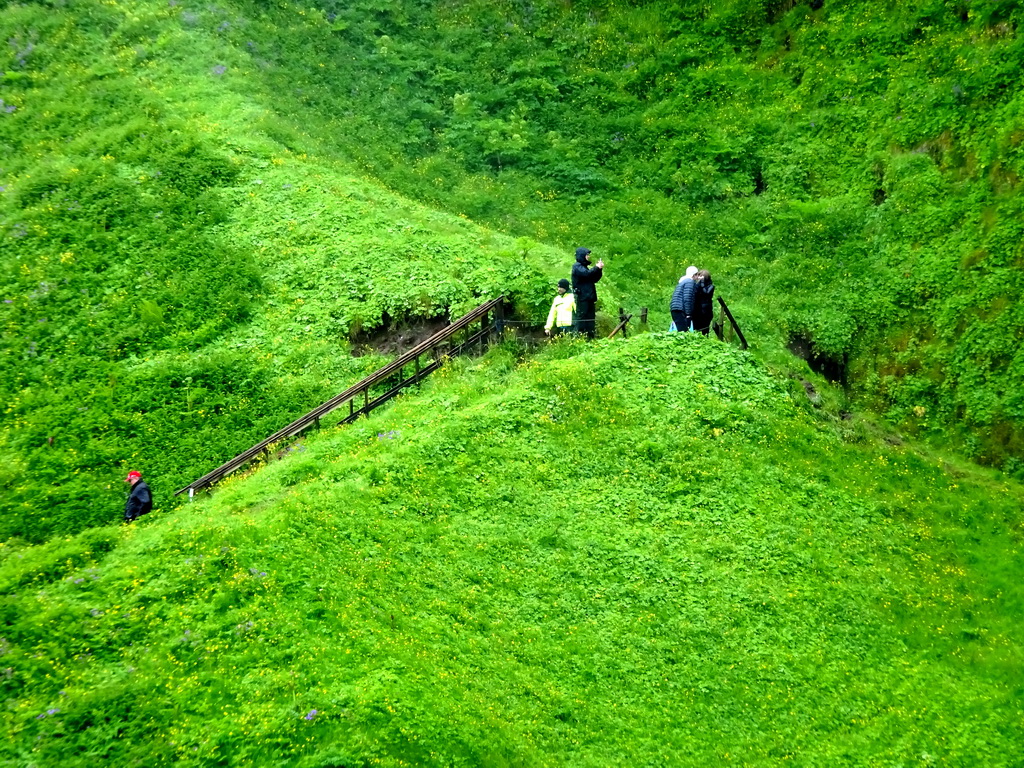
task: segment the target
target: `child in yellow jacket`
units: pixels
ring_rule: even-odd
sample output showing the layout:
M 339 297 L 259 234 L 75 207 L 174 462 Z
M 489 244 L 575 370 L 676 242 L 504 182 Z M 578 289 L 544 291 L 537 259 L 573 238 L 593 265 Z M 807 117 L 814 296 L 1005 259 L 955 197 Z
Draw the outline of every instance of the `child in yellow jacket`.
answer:
M 564 278 L 558 281 L 557 294 L 553 301 L 545 327 L 545 335 L 554 336 L 574 331 L 576 306 L 574 294 L 571 292 L 569 280 Z

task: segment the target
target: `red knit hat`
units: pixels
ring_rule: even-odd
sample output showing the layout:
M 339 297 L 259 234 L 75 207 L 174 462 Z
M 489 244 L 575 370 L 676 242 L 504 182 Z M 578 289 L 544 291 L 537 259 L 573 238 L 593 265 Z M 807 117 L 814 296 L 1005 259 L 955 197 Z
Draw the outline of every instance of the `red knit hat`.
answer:
M 128 473 L 128 474 L 124 482 L 128 482 L 134 478 L 139 478 L 140 480 L 142 476 L 140 472 L 133 470 Z

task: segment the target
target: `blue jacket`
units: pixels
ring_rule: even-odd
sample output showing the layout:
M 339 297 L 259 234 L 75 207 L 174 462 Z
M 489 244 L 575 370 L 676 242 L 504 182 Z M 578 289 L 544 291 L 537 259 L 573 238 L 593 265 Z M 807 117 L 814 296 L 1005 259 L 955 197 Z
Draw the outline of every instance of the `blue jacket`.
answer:
M 694 314 L 696 285 L 693 279 L 684 277 L 677 285 L 673 293 L 670 304 L 670 311 L 682 311 L 688 318 L 692 318 Z

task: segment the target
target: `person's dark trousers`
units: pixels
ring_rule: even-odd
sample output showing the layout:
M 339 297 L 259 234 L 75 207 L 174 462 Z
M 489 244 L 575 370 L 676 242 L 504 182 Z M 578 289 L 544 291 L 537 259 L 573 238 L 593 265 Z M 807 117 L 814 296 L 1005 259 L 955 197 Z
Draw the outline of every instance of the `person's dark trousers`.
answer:
M 690 330 L 691 320 L 687 318 L 683 311 L 679 310 L 670 310 L 673 321 L 676 327 L 676 330 L 680 332 L 685 332 Z
M 594 339 L 596 335 L 596 301 L 592 300 L 583 300 L 577 299 L 577 331 L 582 334 L 586 335 L 588 339 Z
M 694 331 L 701 333 L 708 337 L 710 329 L 710 325 L 706 325 L 701 327 L 697 327 L 695 323 Z

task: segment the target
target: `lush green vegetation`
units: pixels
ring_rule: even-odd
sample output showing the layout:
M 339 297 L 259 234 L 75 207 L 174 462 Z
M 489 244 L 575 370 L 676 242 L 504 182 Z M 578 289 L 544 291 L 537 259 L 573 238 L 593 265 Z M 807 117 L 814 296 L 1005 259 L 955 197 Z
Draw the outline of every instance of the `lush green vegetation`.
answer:
M 867 423 L 850 422 L 791 393 L 745 353 L 702 337 L 653 333 L 621 343 L 563 343 L 521 364 L 511 345 L 449 369 L 426 389 L 350 428 L 322 432 L 282 461 L 227 484 L 208 501 L 173 514 L 155 513 L 133 528 L 102 528 L 8 554 L 0 577 L 5 598 L 5 730 L 15 736 L 0 748 L 14 764 L 233 764 L 326 766 L 695 764 L 1015 765 L 1019 762 L 1023 599 L 1018 573 L 1020 488 L 977 470 L 951 471 L 941 459 L 878 441 Z
M 803 341 L 863 406 L 874 407 L 910 433 L 955 437 L 963 452 L 1018 472 L 1021 453 L 1020 139 L 1022 135 L 1019 4 L 916 2 L 880 15 L 873 3 L 775 3 L 596 5 L 334 3 L 222 4 L 78 2 L 66 5 L 24 4 L 4 8 L 0 117 L 3 317 L 2 532 L 34 539 L 111 519 L 121 490 L 115 480 L 129 464 L 147 466 L 162 495 L 332 393 L 366 368 L 344 358 L 344 341 L 361 332 L 467 306 L 477 297 L 509 289 L 535 309 L 547 299 L 537 276 L 565 271 L 561 250 L 585 241 L 608 259 L 607 305 L 652 306 L 657 328 L 673 280 L 687 262 L 710 267 L 766 357 L 785 368 L 789 340 Z M 405 194 L 510 233 L 510 241 L 402 201 L 352 178 L 352 161 Z
M 2 115 L 4 229 L 0 242 L 3 336 L 0 393 L 6 407 L 0 442 L 0 534 L 35 540 L 116 519 L 127 468 L 144 468 L 165 503 L 171 492 L 332 395 L 375 366 L 373 359 L 355 361 L 346 353 L 350 337 L 411 318 L 458 312 L 502 291 L 521 294 L 527 312 L 547 297 L 537 266 L 553 260 L 550 249 L 489 234 L 459 219 L 416 206 L 349 176 L 331 159 L 312 160 L 247 127 L 270 114 L 227 88 L 215 66 L 173 74 L 184 55 L 217 62 L 227 49 L 192 35 L 180 9 L 83 3 L 80 7 L 13 6 L 4 11 L 5 33 L 11 36 L 2 97 L 15 108 Z M 137 42 L 162 29 L 165 58 Z M 189 99 L 226 114 L 223 126 Z
M 915 0 L 886 8 L 861 0 L 596 3 L 290 1 L 60 0 L 0 9 L 0 393 L 0 606 L 5 764 L 474 765 L 718 764 L 1019 765 L 1024 599 L 1019 581 L 1024 371 L 1022 359 L 1022 12 L 1020 2 Z M 566 339 L 529 358 L 511 339 L 480 361 L 457 361 L 419 391 L 352 428 L 319 434 L 197 504 L 174 507 L 170 493 L 374 369 L 381 359 L 351 354 L 370 338 L 510 292 L 521 316 L 539 318 L 579 243 L 606 259 L 604 327 L 618 305 L 652 307 L 651 329 L 665 328 L 670 289 L 687 263 L 708 266 L 756 347 L 748 354 L 703 338 L 655 333 L 589 346 Z M 127 469 L 142 469 L 155 489 L 159 510 L 131 528 L 117 528 Z M 795 341 L 845 384 L 834 388 L 786 350 Z
M 1024 370 L 1020 355 L 1022 318 L 1022 143 L 1024 131 L 1022 11 L 1020 2 L 917 0 L 880 9 L 877 3 L 775 1 L 532 4 L 467 0 L 442 4 L 321 2 L 260 8 L 260 21 L 275 32 L 262 54 L 276 98 L 320 126 L 316 133 L 404 192 L 510 232 L 571 246 L 585 241 L 608 258 L 608 281 L 631 306 L 663 309 L 673 281 L 691 261 L 708 266 L 757 335 L 809 341 L 815 354 L 841 368 L 852 393 L 911 432 L 955 437 L 967 454 L 1017 471 L 1021 468 Z

